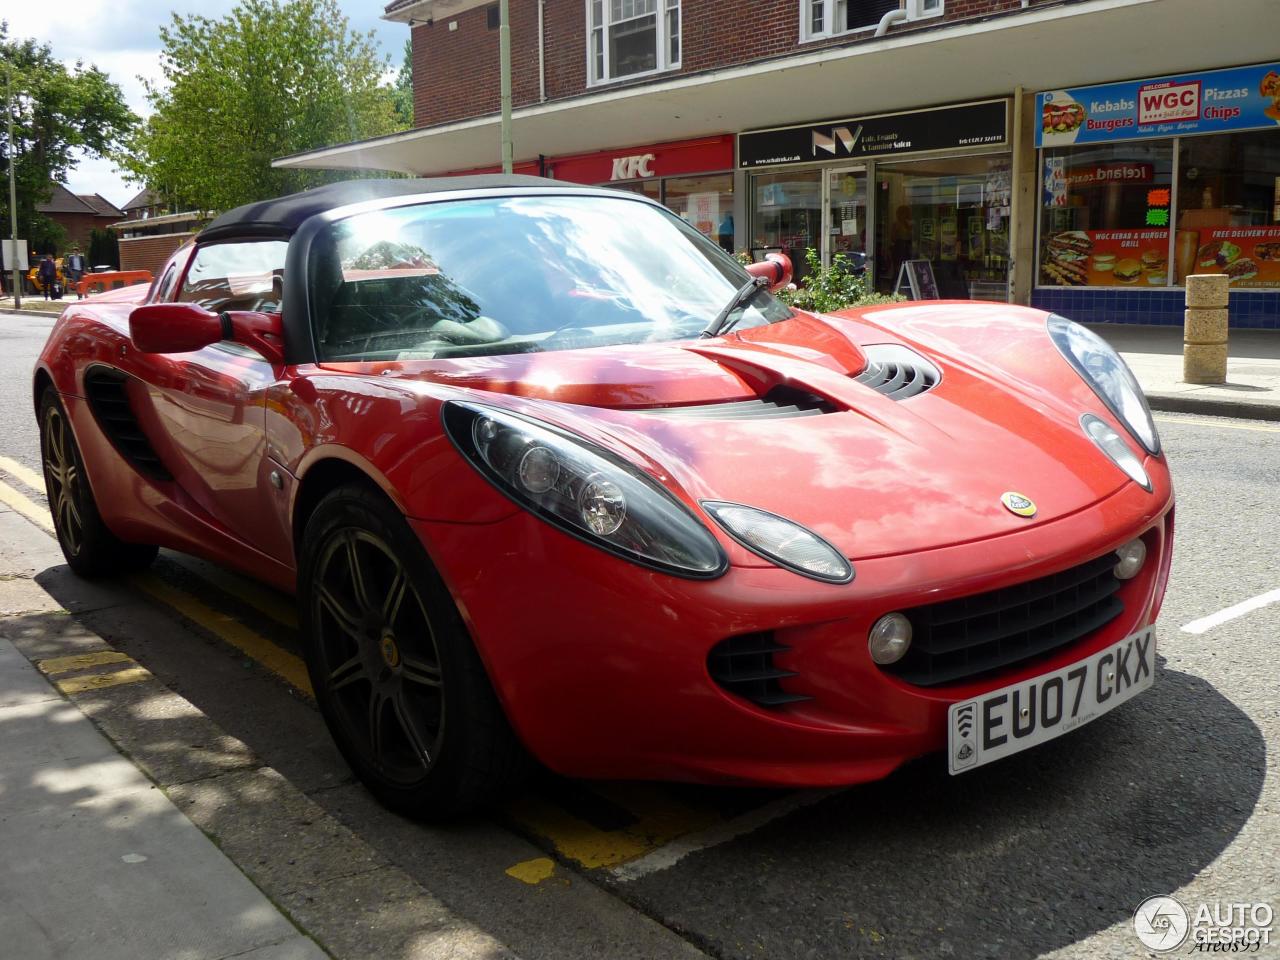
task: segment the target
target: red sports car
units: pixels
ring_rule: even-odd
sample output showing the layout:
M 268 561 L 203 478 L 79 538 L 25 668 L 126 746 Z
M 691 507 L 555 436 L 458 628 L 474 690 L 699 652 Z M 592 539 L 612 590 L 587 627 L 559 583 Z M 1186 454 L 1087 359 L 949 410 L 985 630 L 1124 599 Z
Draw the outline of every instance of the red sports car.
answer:
M 50 504 L 68 564 L 86 576 L 142 567 L 161 546 L 199 554 L 297 594 L 307 662 L 320 708 L 351 767 L 386 804 L 419 815 L 441 815 L 487 798 L 532 756 L 560 773 L 584 777 L 681 779 L 736 784 L 831 785 L 873 780 L 916 756 L 943 750 L 956 774 L 1071 730 L 1147 688 L 1155 677 L 1154 625 L 1169 571 L 1174 508 L 1169 472 L 1142 392 L 1118 356 L 1094 334 L 1060 317 L 1000 303 L 915 302 L 815 316 L 774 299 L 785 264 L 742 266 L 668 210 L 641 197 L 518 176 L 344 183 L 237 209 L 220 217 L 170 260 L 149 291 L 123 290 L 68 307 L 53 331 L 33 379 Z

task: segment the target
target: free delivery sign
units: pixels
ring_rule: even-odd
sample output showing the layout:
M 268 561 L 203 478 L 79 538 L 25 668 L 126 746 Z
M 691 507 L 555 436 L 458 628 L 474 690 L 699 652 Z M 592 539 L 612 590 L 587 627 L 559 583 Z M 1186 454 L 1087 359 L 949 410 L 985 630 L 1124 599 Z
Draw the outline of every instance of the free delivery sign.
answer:
M 1058 146 L 1272 128 L 1280 130 L 1280 62 L 1194 74 L 1044 92 L 1037 94 L 1037 107 L 1040 120 L 1036 140 L 1037 146 Z

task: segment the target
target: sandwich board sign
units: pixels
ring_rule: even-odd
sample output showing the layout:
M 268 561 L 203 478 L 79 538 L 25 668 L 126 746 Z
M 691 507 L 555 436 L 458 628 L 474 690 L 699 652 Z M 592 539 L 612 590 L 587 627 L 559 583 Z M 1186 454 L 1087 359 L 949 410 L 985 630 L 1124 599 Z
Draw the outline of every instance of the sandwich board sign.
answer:
M 894 290 L 895 295 L 903 292 L 904 285 L 909 287 L 911 300 L 940 299 L 939 294 L 930 259 L 903 260 Z

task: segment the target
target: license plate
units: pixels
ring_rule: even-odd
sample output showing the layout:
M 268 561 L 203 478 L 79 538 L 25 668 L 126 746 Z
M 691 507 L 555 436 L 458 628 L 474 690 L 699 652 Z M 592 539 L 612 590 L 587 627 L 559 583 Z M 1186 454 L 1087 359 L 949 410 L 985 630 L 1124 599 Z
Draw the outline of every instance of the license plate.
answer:
M 1086 659 L 1049 673 L 950 706 L 949 713 L 948 767 L 952 776 L 1058 737 L 1106 713 L 1151 686 L 1154 680 L 1155 654 L 1155 632 L 1152 626 L 1116 643 Z

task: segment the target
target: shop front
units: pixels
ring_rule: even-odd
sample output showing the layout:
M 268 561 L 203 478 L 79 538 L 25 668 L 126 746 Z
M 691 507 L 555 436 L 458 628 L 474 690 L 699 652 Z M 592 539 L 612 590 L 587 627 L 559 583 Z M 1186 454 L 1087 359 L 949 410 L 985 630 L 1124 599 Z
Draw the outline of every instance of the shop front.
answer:
M 1183 75 L 1042 92 L 1036 98 L 1036 144 L 1040 151 L 1041 191 L 1036 282 L 1032 303 L 1082 321 L 1175 324 L 1182 323 L 1185 276 L 1196 273 L 1226 273 L 1230 279 L 1230 321 L 1233 326 L 1280 327 L 1280 62 Z
M 718 135 L 695 139 L 621 148 L 575 155 L 544 158 L 514 165 L 513 173 L 548 177 L 573 183 L 627 190 L 641 194 L 664 204 L 731 253 L 734 246 L 734 136 Z M 498 172 L 498 167 L 487 167 L 460 172 L 469 174 Z
M 864 261 L 878 291 L 895 290 L 904 261 L 929 259 L 942 297 L 1009 299 L 1011 184 L 1009 101 L 998 99 L 968 104 L 748 132 L 738 136 L 738 167 L 746 178 L 750 219 L 743 244 L 756 259 L 775 250 L 790 255 L 802 279 L 806 249 L 813 248 L 827 265 L 841 252 L 857 263 Z

